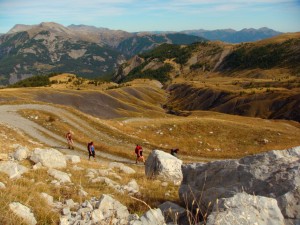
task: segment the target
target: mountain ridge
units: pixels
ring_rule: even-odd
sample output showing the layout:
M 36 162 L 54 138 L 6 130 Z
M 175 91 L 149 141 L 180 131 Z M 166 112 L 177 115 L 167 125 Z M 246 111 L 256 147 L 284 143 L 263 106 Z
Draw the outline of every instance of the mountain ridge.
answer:
M 10 84 L 31 76 L 47 74 L 54 72 L 62 72 L 75 73 L 85 77 L 93 78 L 103 76 L 116 70 L 120 64 L 124 63 L 127 58 L 144 51 L 151 49 L 160 44 L 166 42 L 172 43 L 187 44 L 197 41 L 204 40 L 199 37 L 183 34 L 152 35 L 148 34 L 139 35 L 117 30 L 115 31 L 87 26 L 75 26 L 65 27 L 59 24 L 50 22 L 51 23 L 43 23 L 31 27 L 20 25 L 16 25 L 9 34 L 2 35 L 0 38 L 0 84 L 5 85 Z
M 191 35 L 199 36 L 211 40 L 218 40 L 230 43 L 238 43 L 242 42 L 255 41 L 274 36 L 284 33 L 279 31 L 274 30 L 267 27 L 255 28 L 244 28 L 239 30 L 231 29 L 233 28 L 209 30 L 205 29 L 196 29 L 177 31 L 145 31 L 129 32 L 119 29 L 115 30 L 103 27 L 99 27 L 88 25 L 80 24 L 78 25 L 72 24 L 65 27 L 75 30 L 87 31 L 91 33 L 92 31 L 97 32 L 101 31 L 104 32 L 112 32 L 114 33 L 119 32 L 128 34 L 129 36 L 136 34 L 140 35 L 149 34 L 155 34 L 178 33 L 183 33 Z M 11 29 L 6 33 L 12 33 L 16 32 L 25 31 L 33 27 L 38 26 L 42 24 L 52 24 L 61 25 L 54 22 L 43 22 L 38 25 L 31 25 L 17 24 Z M 248 37 L 247 35 L 252 35 Z
M 282 32 L 279 32 L 266 27 L 263 27 L 258 29 L 250 28 L 245 28 L 238 31 L 237 31 L 233 29 L 228 29 L 206 30 L 202 29 L 196 30 L 188 30 L 182 31 L 183 33 L 190 34 L 203 37 L 213 41 L 217 40 L 230 43 L 234 43 L 249 42 L 261 40 L 267 38 L 268 38 L 282 34 Z

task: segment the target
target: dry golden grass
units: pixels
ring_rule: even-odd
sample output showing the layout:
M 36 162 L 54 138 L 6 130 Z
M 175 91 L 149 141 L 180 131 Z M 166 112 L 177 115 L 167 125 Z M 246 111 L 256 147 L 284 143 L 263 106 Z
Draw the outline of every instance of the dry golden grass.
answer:
M 274 43 L 280 43 L 285 41 L 289 39 L 300 38 L 300 32 L 295 32 L 291 33 L 286 33 L 273 37 L 269 38 L 256 42 L 255 43 L 259 45 L 264 45 Z
M 25 134 L 19 130 L 9 126 L 2 124 L 0 124 L 0 153 L 9 153 L 14 151 L 13 144 L 19 144 L 23 146 L 26 146 L 30 148 L 36 147 L 40 146 L 40 143 L 39 143 L 31 137 L 29 137 Z
M 188 117 L 180 118 L 171 118 L 153 119 L 127 122 L 127 121 L 115 123 L 114 126 L 121 130 L 125 133 L 133 135 L 140 138 L 145 143 L 151 143 L 159 149 L 163 149 L 167 151 L 172 148 L 177 147 L 180 149 L 179 155 L 186 161 L 191 161 L 195 157 L 207 158 L 236 158 L 269 150 L 282 149 L 299 145 L 300 131 L 300 126 L 298 122 L 280 121 L 273 121 L 256 118 L 236 116 L 212 112 L 203 112 L 199 111 Z
M 5 183 L 6 189 L 0 189 L 0 224 L 23 224 L 20 218 L 15 217 L 9 209 L 9 203 L 16 201 L 25 205 L 31 209 L 35 216 L 39 224 L 57 224 L 59 219 L 60 212 L 54 210 L 41 198 L 40 193 L 44 192 L 54 197 L 54 201 L 64 202 L 65 200 L 72 199 L 76 202 L 81 203 L 93 197 L 99 198 L 103 194 L 109 194 L 122 203 L 127 206 L 131 213 L 142 214 L 149 209 L 142 203 L 131 198 L 130 196 L 119 193 L 112 188 L 102 183 L 91 183 L 87 176 L 87 169 L 108 169 L 108 162 L 102 162 L 83 160 L 77 165 L 84 170 L 75 170 L 72 164 L 68 164 L 68 168 L 60 170 L 71 174 L 71 179 L 73 184 L 68 184 L 57 187 L 49 183 L 54 179 L 47 174 L 47 169 L 32 170 L 26 173 L 19 179 L 15 180 L 11 180 L 5 175 L 0 173 L 0 180 Z M 152 207 L 156 207 L 167 200 L 175 202 L 179 201 L 177 191 L 178 188 L 170 184 L 166 187 L 162 187 L 160 181 L 146 179 L 144 175 L 144 168 L 139 166 L 132 166 L 138 173 L 131 175 L 126 175 L 121 171 L 114 169 L 115 173 L 122 177 L 121 181 L 112 176 L 107 177 L 122 185 L 126 185 L 130 180 L 135 179 L 140 187 L 140 194 L 136 197 L 148 203 Z M 78 196 L 78 192 L 81 188 L 89 193 L 87 197 Z M 29 168 L 33 165 L 28 161 L 23 161 L 21 164 Z M 168 192 L 168 197 L 164 194 Z
M 1 210 L 0 219 L 0 224 L 27 224 L 21 222 L 20 218 L 16 217 L 9 209 L 9 204 L 12 202 L 19 202 L 25 205 L 31 209 L 34 214 L 36 218 L 40 223 L 38 224 L 54 224 L 58 221 L 59 215 L 51 209 L 40 196 L 40 192 L 50 192 L 51 186 L 46 183 L 48 176 L 45 170 L 36 170 L 24 175 L 24 177 L 16 180 L 15 179 L 11 180 L 7 178 L 3 175 L 0 175 L 2 180 L 6 180 L 6 188 L 0 190 L 0 206 Z

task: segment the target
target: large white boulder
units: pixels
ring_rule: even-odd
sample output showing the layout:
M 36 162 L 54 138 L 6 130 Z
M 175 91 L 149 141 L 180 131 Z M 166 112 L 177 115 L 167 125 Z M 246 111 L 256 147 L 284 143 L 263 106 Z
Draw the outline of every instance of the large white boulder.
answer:
M 182 166 L 183 174 L 183 180 L 179 190 L 179 194 L 182 202 L 188 204 L 190 208 L 196 202 L 201 207 L 204 212 L 211 210 L 206 208 L 209 204 L 213 205 L 217 199 L 224 198 L 229 198 L 240 192 L 245 191 L 246 193 L 268 197 L 275 198 L 282 213 L 285 219 L 290 220 L 299 221 L 300 217 L 300 197 L 299 193 L 300 179 L 300 147 L 296 147 L 291 149 L 285 150 L 270 151 L 265 153 L 249 156 L 236 160 L 223 160 L 206 163 L 196 163 Z
M 168 153 L 158 150 L 153 150 L 149 156 L 148 157 L 145 164 L 145 172 L 147 177 L 160 179 L 165 181 L 165 180 L 173 182 L 176 184 L 180 184 L 182 180 L 183 174 L 182 176 L 181 164 L 182 166 L 182 161 Z
M 253 224 L 266 225 L 272 224 L 281 225 L 285 224 L 283 215 L 282 214 L 275 199 L 260 196 L 256 196 L 250 195 L 246 193 L 239 193 L 230 198 L 224 198 L 220 199 L 214 206 L 213 211 L 209 216 L 206 225 L 214 225 L 218 224 L 227 225 Z
M 66 160 L 64 155 L 57 150 L 55 149 L 50 148 L 46 149 L 37 148 L 35 149 L 34 149 L 31 155 L 30 160 L 31 160 L 35 163 L 39 163 L 39 162 L 44 166 L 48 168 L 65 168 L 67 164 L 66 165 Z
M 0 162 L 0 172 L 2 172 L 8 175 L 10 179 L 18 178 L 24 173 L 28 171 L 28 169 L 27 168 L 23 166 L 18 164 L 19 163 L 8 161 L 2 161 L 4 162 Z
M 19 217 L 23 219 L 25 223 L 29 225 L 33 225 L 37 224 L 37 222 L 34 216 L 34 215 L 29 208 L 25 206 L 18 202 L 13 202 L 9 204 L 9 208 Z

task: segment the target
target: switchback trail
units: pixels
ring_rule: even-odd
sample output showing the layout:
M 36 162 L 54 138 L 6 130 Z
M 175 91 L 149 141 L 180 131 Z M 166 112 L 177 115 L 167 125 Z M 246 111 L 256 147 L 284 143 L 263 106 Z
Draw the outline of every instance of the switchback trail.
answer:
M 55 114 L 61 118 L 67 123 L 71 126 L 76 128 L 80 130 L 84 129 L 89 135 L 93 137 L 96 133 L 99 134 L 99 132 L 91 130 L 86 123 L 86 122 L 77 116 L 63 109 L 49 105 L 35 104 L 24 104 L 20 105 L 0 105 L 0 122 L 16 128 L 20 130 L 42 143 L 57 149 L 63 152 L 70 154 L 76 154 L 82 157 L 87 157 L 87 151 L 86 146 L 76 143 L 75 146 L 76 151 L 65 149 L 66 143 L 65 138 L 58 135 L 38 124 L 28 119 L 21 116 L 17 111 L 27 109 L 33 110 L 37 110 L 49 112 Z M 106 159 L 128 163 L 133 163 L 133 160 L 117 156 L 107 153 L 99 151 L 96 151 L 96 155 Z M 104 134 L 101 135 L 110 141 L 114 141 L 113 139 Z

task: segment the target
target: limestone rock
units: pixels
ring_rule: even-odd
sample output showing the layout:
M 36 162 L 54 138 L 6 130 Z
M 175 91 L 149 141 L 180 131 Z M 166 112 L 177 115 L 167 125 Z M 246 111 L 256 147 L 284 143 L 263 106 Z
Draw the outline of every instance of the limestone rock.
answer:
M 64 155 L 57 150 L 52 148 L 46 149 L 36 148 L 32 153 L 30 159 L 31 160 L 36 163 L 40 163 L 39 162 L 44 166 L 48 168 L 65 168 L 67 164 L 66 165 L 66 160 Z
M 164 216 L 166 222 L 172 222 L 176 224 L 182 224 L 182 222 L 180 222 L 186 215 L 186 209 L 172 202 L 168 201 L 160 205 L 159 204 L 159 208 L 162 212 Z
M 75 204 L 73 200 L 74 199 L 69 199 L 65 200 L 65 203 L 68 207 L 73 208 Z
M 133 169 L 127 166 L 126 166 L 122 163 L 115 162 L 111 162 L 109 165 L 110 168 L 117 168 L 121 170 L 123 172 L 127 174 L 133 174 L 137 172 Z
M 68 220 L 68 217 L 66 216 L 62 217 L 60 219 L 59 225 L 69 225 L 70 224 Z
M 61 213 L 63 214 L 61 215 L 65 215 L 65 216 L 70 214 L 71 212 L 70 213 L 70 208 L 68 207 L 64 207 L 66 208 L 63 208 Z
M 50 175 L 56 179 L 63 183 L 67 182 L 71 182 L 71 180 L 68 174 L 64 172 L 54 169 L 50 169 L 47 171 L 49 175 Z
M 278 151 L 271 151 L 264 153 L 245 157 L 238 160 L 224 160 L 206 163 L 189 164 L 182 167 L 183 171 L 183 180 L 179 190 L 179 194 L 182 202 L 187 202 L 190 207 L 195 199 L 197 203 L 202 209 L 202 211 L 207 211 L 207 207 L 211 201 L 212 205 L 219 198 L 228 198 L 244 190 L 246 193 L 274 198 L 278 201 L 278 205 L 285 219 L 300 220 L 300 198 L 299 191 L 300 181 L 299 177 L 300 171 L 300 147 L 296 147 L 291 149 Z
M 101 210 L 102 213 L 105 220 L 113 218 L 115 218 L 120 221 L 123 221 L 123 223 L 121 222 L 119 223 L 124 224 L 126 220 L 127 221 L 128 221 L 129 213 L 127 208 L 118 201 L 114 199 L 108 195 L 103 194 L 100 199 L 95 208 Z
M 181 169 L 182 161 L 178 159 L 170 154 L 159 150 L 153 150 L 147 159 L 145 165 L 145 172 L 147 177 L 156 178 L 173 182 L 176 184 L 180 184 L 182 180 L 182 171 Z
M 46 201 L 48 205 L 52 206 L 54 202 L 53 201 L 53 197 L 48 194 L 43 192 L 42 194 L 41 192 L 41 197 Z
M 124 191 L 125 190 L 130 194 L 135 194 L 139 192 L 139 186 L 136 181 L 137 180 L 132 179 L 134 180 L 131 180 L 128 184 L 123 187 Z
M 28 171 L 28 169 L 26 167 L 22 166 L 15 162 L 5 161 L 1 162 L 0 163 L 0 172 L 2 172 L 8 175 L 10 179 L 18 178 L 24 173 Z
M 32 169 L 35 170 L 37 170 L 43 168 L 43 164 L 42 166 L 41 162 L 36 163 L 35 165 L 33 165 Z
M 227 225 L 254 224 L 265 225 L 273 224 L 280 225 L 284 225 L 284 219 L 275 199 L 259 196 L 255 196 L 244 193 L 239 193 L 230 198 L 224 198 L 220 199 L 215 205 L 212 212 L 209 216 L 206 225 L 214 225 L 218 224 Z
M 1 182 L 0 183 L 0 189 L 2 189 L 6 188 L 5 184 Z
M 17 202 L 13 202 L 9 204 L 9 208 L 18 216 L 22 218 L 28 225 L 33 225 L 37 224 L 37 222 L 34 216 L 34 215 L 29 208 Z
M 76 163 L 80 163 L 81 161 L 80 157 L 76 155 L 66 155 L 65 157 L 67 161 L 71 161 L 70 162 L 75 164 Z
M 159 225 L 164 225 L 166 224 L 164 218 L 164 217 L 161 210 L 159 209 L 151 209 L 146 212 L 146 213 L 141 216 L 140 220 L 142 225 L 154 225 L 152 224 Z M 133 223 L 134 225 L 136 224 L 134 223 Z
M 28 157 L 28 153 L 29 151 L 27 147 L 20 146 L 19 145 L 14 153 L 13 157 L 15 158 L 13 159 L 20 161 L 26 159 Z
M 79 196 L 85 197 L 88 196 L 88 193 L 81 188 L 78 192 Z

